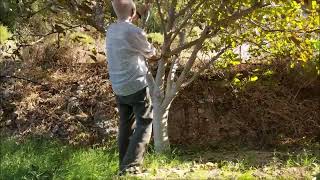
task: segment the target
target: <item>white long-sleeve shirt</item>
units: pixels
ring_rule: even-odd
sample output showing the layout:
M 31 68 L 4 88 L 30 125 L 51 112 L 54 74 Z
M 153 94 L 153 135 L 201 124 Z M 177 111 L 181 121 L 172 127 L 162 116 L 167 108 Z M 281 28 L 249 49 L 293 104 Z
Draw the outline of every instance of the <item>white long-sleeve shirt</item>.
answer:
M 142 89 L 147 86 L 146 76 L 148 69 L 146 65 L 145 58 L 152 57 L 155 53 L 155 49 L 147 40 L 145 32 L 131 23 L 127 21 L 121 21 L 110 25 L 107 30 L 106 39 L 106 46 L 108 65 L 108 69 L 113 90 L 117 95 L 126 96 L 134 93 Z

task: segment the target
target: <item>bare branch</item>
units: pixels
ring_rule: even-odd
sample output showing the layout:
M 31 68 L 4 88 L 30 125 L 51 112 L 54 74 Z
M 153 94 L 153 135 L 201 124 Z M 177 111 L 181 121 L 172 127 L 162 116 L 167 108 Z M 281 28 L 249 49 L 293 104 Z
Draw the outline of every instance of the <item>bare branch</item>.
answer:
M 196 72 L 190 80 L 182 84 L 184 85 L 180 86 L 183 88 L 187 86 L 199 77 L 200 74 L 216 61 L 230 46 L 228 46 L 219 51 L 219 53 L 218 53 L 213 57 L 209 60 L 209 62 L 205 64 L 202 68 L 199 68 L 201 69 L 197 71 L 199 72 Z
M 297 30 L 281 29 L 272 29 L 266 26 L 264 26 L 264 25 L 253 20 L 248 19 L 250 20 L 246 20 L 250 23 L 261 28 L 263 31 L 270 32 L 288 32 L 303 33 L 309 33 L 318 32 L 318 33 L 320 32 L 320 28 L 313 29 L 309 30 L 303 30 L 301 29 Z
M 212 24 L 213 31 L 210 32 L 212 33 L 207 33 L 204 38 L 209 38 L 215 36 L 219 31 L 221 27 L 226 27 L 231 24 L 235 21 L 251 13 L 255 10 L 259 8 L 261 8 L 267 6 L 267 4 L 256 3 L 255 5 L 247 9 L 236 12 L 230 16 L 220 21 L 213 25 Z M 169 54 L 169 56 L 175 55 L 186 49 L 190 48 L 195 45 L 199 43 L 200 39 L 199 37 L 198 39 L 191 41 L 188 43 L 184 44 L 184 45 L 172 50 Z
M 179 54 L 180 52 L 186 49 L 188 49 L 197 44 L 198 44 L 198 43 L 200 39 L 199 37 L 198 39 L 194 40 L 184 44 L 185 45 L 180 46 L 177 48 L 173 50 L 169 53 L 169 57 L 175 55 Z
M 251 7 L 234 13 L 226 18 L 219 21 L 215 24 L 214 23 L 213 27 L 226 27 L 234 22 L 239 19 L 240 19 L 245 16 L 260 8 L 262 8 L 269 5 L 270 4 L 264 4 L 260 2 L 258 2 L 252 6 Z
M 23 18 L 25 20 L 27 20 L 39 13 L 41 13 L 43 11 L 48 9 L 49 7 L 50 9 L 50 5 L 48 5 L 44 7 L 39 10 L 26 15 L 20 17 Z
M 175 13 L 177 12 L 175 12 L 177 4 L 177 0 L 173 0 L 169 7 L 168 14 L 167 28 L 167 32 L 168 30 L 170 33 L 167 35 L 171 38 L 172 33 L 171 33 L 172 30 L 174 26 L 176 18 Z
M 57 30 L 58 29 L 53 30 L 50 32 L 46 34 L 29 34 L 32 36 L 39 36 L 44 37 L 57 33 L 62 33 L 69 30 L 77 28 L 82 26 L 83 25 L 78 25 L 72 26 L 64 24 L 65 25 L 69 27 L 65 28 L 62 28 L 59 24 L 58 27 L 60 27 L 63 29 L 59 30 L 61 29 Z
M 195 4 L 196 0 L 190 0 L 185 6 L 184 8 L 179 11 L 176 15 L 176 17 L 178 17 L 184 15 L 186 12 L 187 11 L 190 9 L 191 9 L 191 7 Z
M 95 25 L 94 27 L 95 27 L 101 32 L 105 33 L 104 24 L 105 24 L 104 19 L 105 15 L 104 14 L 104 7 L 103 0 L 97 0 L 96 3 L 96 4 L 93 8 L 93 14 L 92 21 L 93 21 Z
M 164 16 L 161 10 L 161 7 L 160 0 L 156 0 L 157 7 L 160 18 L 162 29 L 163 27 L 164 36 L 167 36 L 167 32 L 164 19 Z
M 39 85 L 44 85 L 42 83 L 35 81 L 34 80 L 22 77 L 15 76 L 5 75 L 0 75 L 0 79 L 4 78 L 9 79 L 17 79 L 26 81 L 32 83 Z
M 170 44 L 171 43 L 172 43 L 181 30 L 186 26 L 190 19 L 194 14 L 201 6 L 205 1 L 206 3 L 206 0 L 202 0 L 201 2 L 197 4 L 195 8 L 191 11 L 190 11 L 186 17 L 183 18 L 185 18 L 183 22 L 181 24 L 176 30 L 172 32 L 173 36 L 172 36 Z M 180 16 L 175 16 L 178 17 Z
M 203 31 L 200 37 L 198 42 L 195 46 L 191 55 L 182 72 L 177 81 L 177 88 L 181 88 L 180 87 L 185 78 L 187 73 L 189 72 L 193 65 L 197 57 L 198 52 L 200 51 L 203 46 L 203 42 L 207 39 L 207 35 L 210 28 L 210 27 L 207 26 Z
M 258 2 L 251 7 L 244 10 L 241 10 L 232 14 L 232 15 L 218 22 L 211 26 L 206 26 L 202 32 L 199 38 L 190 42 L 187 43 L 169 52 L 165 57 L 168 58 L 179 53 L 184 50 L 192 47 L 195 46 L 190 57 L 178 79 L 176 83 L 176 88 L 179 89 L 183 83 L 185 79 L 187 74 L 191 69 L 197 57 L 198 52 L 202 49 L 203 45 L 203 42 L 207 39 L 214 36 L 219 32 L 221 27 L 226 27 L 233 23 L 237 20 L 251 13 L 255 10 L 262 7 L 266 6 L 266 4 L 262 4 L 261 2 Z M 161 87 L 163 87 L 163 85 L 164 71 L 165 63 L 162 59 L 159 63 L 159 65 L 156 80 L 156 84 Z M 162 52 L 166 52 L 171 48 L 169 47 L 164 47 Z M 221 54 L 219 53 L 217 57 L 218 58 L 223 52 Z M 168 38 L 168 36 L 164 38 Z M 170 44 L 169 42 L 167 45 Z M 169 41 L 164 41 L 167 42 Z
M 104 34 L 105 33 L 104 24 L 104 8 L 105 2 L 103 0 L 99 0 L 96 2 L 92 2 L 88 1 L 84 2 L 78 2 L 74 0 L 70 0 L 70 1 L 61 1 L 54 2 L 54 5 L 60 6 L 75 15 L 80 20 L 85 22 L 89 25 L 93 27 L 100 32 Z

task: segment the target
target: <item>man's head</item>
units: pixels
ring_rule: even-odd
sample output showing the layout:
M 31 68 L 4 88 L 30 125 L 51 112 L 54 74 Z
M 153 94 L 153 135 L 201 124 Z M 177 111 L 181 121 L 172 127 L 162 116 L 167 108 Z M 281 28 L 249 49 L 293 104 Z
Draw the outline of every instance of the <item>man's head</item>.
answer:
M 133 1 L 131 0 L 112 0 L 112 5 L 115 12 L 119 20 L 132 20 L 136 14 L 136 7 Z

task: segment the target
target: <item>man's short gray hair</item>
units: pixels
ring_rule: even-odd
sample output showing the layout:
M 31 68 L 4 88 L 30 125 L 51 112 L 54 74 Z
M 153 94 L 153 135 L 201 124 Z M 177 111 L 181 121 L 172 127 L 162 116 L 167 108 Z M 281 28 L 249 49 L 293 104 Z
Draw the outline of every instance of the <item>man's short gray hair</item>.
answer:
M 112 0 L 112 5 L 115 12 L 118 18 L 118 19 L 123 20 L 128 19 L 126 18 L 133 17 L 135 15 L 136 11 L 136 7 L 133 1 L 131 0 Z

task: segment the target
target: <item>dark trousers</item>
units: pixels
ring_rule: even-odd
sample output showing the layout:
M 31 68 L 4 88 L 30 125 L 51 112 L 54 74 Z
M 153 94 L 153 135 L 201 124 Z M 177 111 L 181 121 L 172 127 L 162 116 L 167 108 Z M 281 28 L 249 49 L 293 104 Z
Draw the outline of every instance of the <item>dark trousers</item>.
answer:
M 134 94 L 126 96 L 116 96 L 117 105 L 119 110 L 120 118 L 118 139 L 119 153 L 119 165 L 121 171 L 133 166 L 141 166 L 146 147 L 150 140 L 152 131 L 152 119 L 153 119 L 151 99 L 149 92 L 149 88 L 147 87 L 139 91 Z

